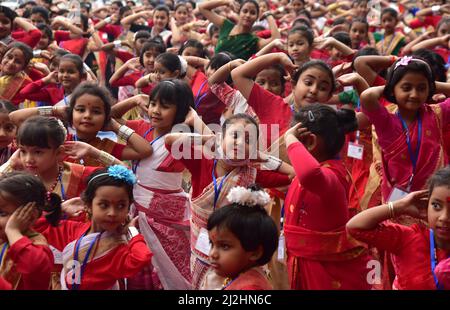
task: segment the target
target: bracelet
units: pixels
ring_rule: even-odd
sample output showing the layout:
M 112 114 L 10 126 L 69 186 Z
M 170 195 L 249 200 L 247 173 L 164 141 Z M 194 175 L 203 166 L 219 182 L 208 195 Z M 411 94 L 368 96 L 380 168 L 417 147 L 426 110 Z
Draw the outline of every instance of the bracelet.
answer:
M 133 133 L 135 133 L 135 131 L 134 130 L 130 128 L 125 125 L 121 125 L 119 128 L 118 133 L 117 132 L 118 137 L 124 140 L 124 141 L 128 141 L 128 140 Z
M 267 161 L 268 162 L 263 163 L 262 167 L 266 170 L 275 171 L 279 170 L 283 162 L 282 161 L 282 160 L 276 157 L 269 155 Z
M 440 11 L 441 7 L 440 5 L 433 5 L 431 9 L 433 13 L 438 13 Z
M 116 158 L 112 155 L 104 151 L 100 151 L 100 154 L 98 158 L 97 159 L 98 162 L 106 166 L 110 166 L 114 164 L 116 160 Z
M 109 24 L 109 22 L 110 24 L 112 20 L 111 16 L 109 16 L 103 20 L 105 21 L 105 22 Z
M 42 107 L 37 107 L 38 112 L 40 116 L 53 116 L 54 107 L 52 106 L 40 106 Z
M 150 85 L 152 82 L 153 82 L 151 78 L 151 74 L 148 75 L 148 81 Z
M 139 230 L 138 232 L 137 228 L 132 226 L 133 227 L 128 227 L 128 231 L 127 236 L 128 234 L 128 239 L 130 240 L 134 237 L 138 235 L 139 235 Z
M 388 202 L 388 206 L 389 214 L 390 218 L 395 218 L 395 216 L 393 202 Z
M 396 62 L 398 58 L 397 57 L 392 55 L 391 57 L 390 55 L 391 59 L 390 57 L 391 61 L 391 65 L 395 63 Z
M 115 40 L 113 43 L 115 47 L 115 48 L 119 48 L 123 45 L 122 44 L 121 40 Z
M 40 56 L 42 51 L 43 50 L 37 49 L 39 50 L 34 50 L 33 53 L 33 57 L 36 58 Z

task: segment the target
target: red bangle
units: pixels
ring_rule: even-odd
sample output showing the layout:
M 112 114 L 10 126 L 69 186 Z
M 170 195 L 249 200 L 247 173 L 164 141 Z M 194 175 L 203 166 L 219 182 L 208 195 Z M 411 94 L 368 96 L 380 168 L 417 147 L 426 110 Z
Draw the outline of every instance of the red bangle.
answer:
M 396 62 L 398 58 L 395 56 L 391 56 L 391 65 L 395 63 Z

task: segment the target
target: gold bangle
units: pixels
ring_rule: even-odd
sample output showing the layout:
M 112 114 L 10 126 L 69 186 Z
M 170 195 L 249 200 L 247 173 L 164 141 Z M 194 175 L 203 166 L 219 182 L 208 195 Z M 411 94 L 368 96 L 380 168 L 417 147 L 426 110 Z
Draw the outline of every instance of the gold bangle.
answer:
M 388 206 L 389 214 L 390 218 L 395 218 L 395 216 L 393 202 L 388 202 Z
M 114 164 L 116 159 L 114 156 L 104 151 L 100 151 L 100 154 L 98 158 L 97 159 L 98 162 L 106 166 L 110 166 Z

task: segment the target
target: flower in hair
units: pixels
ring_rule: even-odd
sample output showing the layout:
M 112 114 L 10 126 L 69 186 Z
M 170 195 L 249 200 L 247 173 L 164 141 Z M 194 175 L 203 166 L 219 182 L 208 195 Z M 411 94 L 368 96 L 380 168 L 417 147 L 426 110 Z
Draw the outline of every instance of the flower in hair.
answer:
M 119 165 L 113 165 L 108 168 L 108 175 L 116 179 L 122 180 L 126 182 L 131 185 L 134 185 L 136 182 L 136 178 L 135 176 L 130 170 L 123 166 Z
M 413 59 L 413 57 L 411 56 L 406 56 L 402 57 L 400 60 L 399 59 L 395 65 L 394 70 L 401 66 L 407 66 Z
M 231 189 L 228 194 L 227 198 L 231 203 L 235 203 L 246 206 L 265 206 L 270 200 L 270 196 L 264 190 L 253 191 L 244 187 L 238 186 Z

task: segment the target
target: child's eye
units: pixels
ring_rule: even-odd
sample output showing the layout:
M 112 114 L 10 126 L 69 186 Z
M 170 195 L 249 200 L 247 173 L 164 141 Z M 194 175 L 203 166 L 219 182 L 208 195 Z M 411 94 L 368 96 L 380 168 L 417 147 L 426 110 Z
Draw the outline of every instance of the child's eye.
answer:
M 0 217 L 5 217 L 9 215 L 8 213 L 0 211 Z
M 442 208 L 440 204 L 435 202 L 433 202 L 432 205 L 433 209 L 437 211 L 441 210 Z

